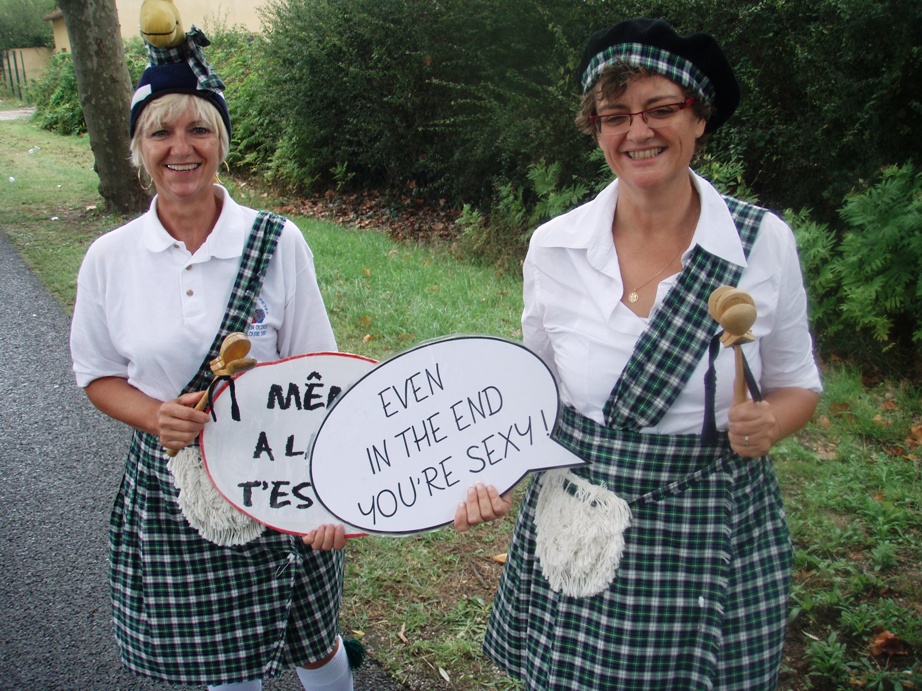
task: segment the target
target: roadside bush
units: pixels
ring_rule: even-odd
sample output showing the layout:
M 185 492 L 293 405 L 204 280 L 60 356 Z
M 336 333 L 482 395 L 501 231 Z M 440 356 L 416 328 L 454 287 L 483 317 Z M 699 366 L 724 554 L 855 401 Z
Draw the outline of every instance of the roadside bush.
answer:
M 838 244 L 836 234 L 827 223 L 818 222 L 811 219 L 809 210 L 805 209 L 795 213 L 791 209 L 785 212 L 785 219 L 795 233 L 802 270 L 809 302 L 809 314 L 812 331 L 816 334 L 823 334 L 824 340 L 839 330 L 841 313 L 837 280 L 832 267 Z
M 274 67 L 267 57 L 265 37 L 241 29 L 220 27 L 208 32 L 213 45 L 207 49 L 208 59 L 226 86 L 225 94 L 232 123 L 232 140 L 227 162 L 238 170 L 243 169 L 270 182 L 275 181 L 279 161 L 289 160 L 279 143 L 283 140 L 283 110 L 278 101 L 268 97 L 266 93 L 268 78 L 273 72 Z
M 65 135 L 74 135 L 87 133 L 79 98 L 71 53 L 57 53 L 53 57 L 43 76 L 30 83 L 30 99 L 36 106 L 34 120 L 41 128 Z M 132 83 L 136 83 L 147 62 L 147 53 L 140 38 L 126 42 L 125 53 Z M 126 104 L 126 127 L 127 123 L 128 104 Z
M 885 168 L 876 182 L 865 189 L 849 194 L 840 213 L 847 226 L 833 270 L 841 286 L 843 320 L 871 333 L 879 342 L 905 349 L 922 346 L 922 194 L 922 173 L 909 164 Z
M 430 51 L 426 35 L 439 24 L 434 0 L 355 0 L 348 3 L 331 0 L 279 0 L 267 7 L 266 58 L 262 89 L 253 96 L 270 105 L 278 114 L 281 130 L 275 151 L 251 149 L 253 164 L 264 165 L 275 179 L 303 190 L 328 185 L 333 179 L 333 171 L 345 164 L 354 174 L 355 183 L 364 188 L 397 188 L 411 178 L 432 141 L 421 127 L 435 107 L 427 81 L 440 56 Z
M 529 183 L 527 189 L 508 184 L 497 185 L 488 213 L 483 212 L 466 203 L 456 222 L 460 235 L 458 243 L 463 255 L 504 268 L 517 270 L 526 252 L 529 238 L 538 225 L 575 207 L 592 191 L 598 191 L 610 181 L 611 175 L 607 165 L 599 173 L 599 182 L 592 188 L 585 182 L 575 179 L 566 185 L 561 182 L 561 166 L 557 163 L 540 162 L 528 167 L 527 176 Z M 592 156 L 593 161 L 605 160 L 600 154 Z M 525 202 L 526 196 L 534 200 L 530 205 Z
M 72 58 L 69 53 L 59 53 L 54 55 L 44 74 L 30 84 L 30 99 L 37 105 L 34 118 L 40 127 L 65 135 L 86 133 L 86 128 L 78 96 Z
M 922 155 L 914 125 L 922 114 L 922 102 L 914 85 L 922 81 L 922 5 L 915 0 L 817 0 L 811 3 L 739 0 L 707 4 L 690 0 L 597 0 L 581 3 L 550 0 L 272 0 L 263 13 L 265 36 L 216 30 L 209 53 L 226 82 L 236 131 L 233 161 L 296 189 L 317 191 L 345 185 L 441 200 L 459 208 L 465 203 L 487 213 L 497 190 L 507 185 L 523 191 L 523 202 L 530 210 L 537 200 L 530 192 L 529 168 L 541 161 L 558 162 L 562 180 L 579 180 L 592 188 L 597 175 L 590 142 L 571 125 L 579 95 L 574 70 L 589 33 L 629 17 L 664 17 L 682 33 L 705 30 L 720 38 L 744 89 L 738 114 L 709 142 L 709 154 L 717 164 L 740 160 L 744 174 L 734 184 L 772 208 L 809 208 L 814 219 L 833 224 L 846 192 L 887 165 L 901 165 Z M 70 121 L 57 98 L 48 124 Z
M 810 301 L 811 322 L 823 350 L 857 358 L 866 363 L 897 368 L 911 366 L 922 341 L 922 276 L 919 271 L 922 261 L 922 174 L 911 164 L 883 168 L 875 182 L 849 194 L 839 212 L 845 228 L 839 233 L 827 224 L 810 220 L 806 211 L 787 216 L 797 235 L 799 251 Z
M 922 100 L 915 85 L 922 83 L 922 4 L 914 0 L 816 0 L 812 2 L 735 1 L 732 8 L 713 8 L 702 27 L 721 38 L 743 85 L 743 101 L 726 134 L 746 162 L 748 180 L 767 203 L 782 208 L 810 208 L 819 220 L 835 222 L 844 196 L 862 179 L 870 179 L 882 167 L 919 159 L 920 145 L 915 130 L 922 112 Z
M 442 115 L 430 124 L 438 134 L 436 155 L 428 167 L 432 178 L 439 181 L 446 194 L 486 209 L 495 191 L 507 185 L 523 190 L 529 216 L 540 199 L 531 176 L 534 166 L 542 166 L 547 160 L 557 166 L 555 177 L 564 180 L 581 179 L 590 187 L 598 167 L 589 158 L 594 147 L 572 124 L 578 93 L 574 71 L 580 52 L 573 47 L 583 42 L 590 31 L 591 6 L 553 0 L 520 0 L 498 3 L 487 1 L 473 3 L 454 2 L 450 24 L 457 27 L 452 33 L 453 68 L 437 75 L 438 102 L 445 105 Z
M 43 16 L 55 9 L 55 0 L 0 0 L 0 51 L 9 49 L 42 46 L 53 47 L 53 37 L 50 22 L 43 21 Z
M 285 112 L 279 148 L 286 153 L 285 174 L 291 183 L 320 188 L 333 182 L 333 172 L 347 166 L 356 185 L 448 200 L 452 204 L 488 205 L 497 186 L 527 187 L 528 166 L 542 159 L 564 161 L 567 175 L 584 163 L 587 149 L 570 123 L 569 106 L 575 86 L 572 69 L 578 56 L 571 49 L 576 32 L 582 42 L 587 31 L 578 11 L 562 0 L 512 0 L 500 4 L 487 0 L 352 0 L 279 0 L 268 9 L 268 82 L 262 94 Z M 283 166 L 278 160 L 270 165 L 276 171 Z

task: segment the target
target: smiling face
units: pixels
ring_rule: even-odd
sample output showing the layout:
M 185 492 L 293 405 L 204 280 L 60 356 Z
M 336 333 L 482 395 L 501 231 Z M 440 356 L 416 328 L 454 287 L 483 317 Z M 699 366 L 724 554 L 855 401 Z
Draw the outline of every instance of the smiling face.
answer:
M 695 151 L 696 141 L 704 133 L 706 122 L 698 117 L 691 108 L 677 112 L 663 127 L 651 129 L 640 115 L 634 116 L 630 129 L 624 133 L 614 135 L 601 133 L 597 134 L 597 141 L 610 167 L 622 185 L 633 191 L 643 193 L 669 192 L 673 185 L 688 181 L 688 168 Z M 601 115 L 638 112 L 659 106 L 683 101 L 686 97 L 681 87 L 665 77 L 654 75 L 631 80 L 620 95 L 606 100 L 596 91 L 596 112 Z
M 220 118 L 213 106 L 195 96 L 171 95 L 155 102 L 142 114 L 132 147 L 133 158 L 144 166 L 151 178 L 163 202 L 192 201 L 211 194 L 214 177 L 226 151 Z

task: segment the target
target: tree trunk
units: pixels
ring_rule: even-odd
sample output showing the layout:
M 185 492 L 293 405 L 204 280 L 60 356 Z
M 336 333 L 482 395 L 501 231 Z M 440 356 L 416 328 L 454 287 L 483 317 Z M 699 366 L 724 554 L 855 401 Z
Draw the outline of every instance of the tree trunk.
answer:
M 141 187 L 136 172 L 129 162 L 129 116 L 132 86 L 124 52 L 115 0 L 57 0 L 63 14 L 70 41 L 79 98 L 87 127 L 95 162 L 95 170 L 99 178 L 99 191 L 110 211 L 126 214 L 134 214 L 149 206 L 149 198 Z

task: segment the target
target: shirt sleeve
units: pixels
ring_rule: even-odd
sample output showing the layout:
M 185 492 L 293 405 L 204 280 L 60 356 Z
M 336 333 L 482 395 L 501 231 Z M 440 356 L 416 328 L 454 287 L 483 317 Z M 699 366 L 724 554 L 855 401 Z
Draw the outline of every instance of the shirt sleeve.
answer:
M 110 336 L 110 330 L 104 303 L 105 296 L 104 291 L 105 281 L 101 273 L 101 265 L 97 260 L 97 253 L 91 247 L 78 273 L 76 301 L 71 326 L 70 347 L 77 384 L 81 387 L 85 387 L 95 380 L 107 376 L 117 376 L 127 379 L 129 362 L 118 351 Z
M 538 282 L 533 252 L 530 248 L 523 265 L 523 300 L 524 306 L 522 318 L 522 328 L 523 344 L 540 357 L 550 369 L 555 378 L 559 383 L 559 375 L 557 371 L 552 343 L 544 327 L 544 317 L 543 308 L 538 299 Z
M 763 222 L 763 227 L 753 251 L 773 256 L 760 258 L 777 262 L 779 281 L 774 322 L 770 331 L 762 337 L 760 347 L 762 362 L 761 385 L 767 391 L 787 387 L 796 387 L 818 392 L 822 390 L 819 373 L 814 359 L 813 344 L 808 322 L 807 299 L 794 236 L 791 230 L 783 221 L 773 214 L 767 214 Z
M 313 254 L 301 232 L 293 222 L 287 221 L 279 249 L 283 254 L 282 260 L 285 265 L 286 302 L 283 320 L 278 332 L 278 344 L 279 356 L 283 358 L 309 353 L 337 352 L 337 345 L 317 280 Z

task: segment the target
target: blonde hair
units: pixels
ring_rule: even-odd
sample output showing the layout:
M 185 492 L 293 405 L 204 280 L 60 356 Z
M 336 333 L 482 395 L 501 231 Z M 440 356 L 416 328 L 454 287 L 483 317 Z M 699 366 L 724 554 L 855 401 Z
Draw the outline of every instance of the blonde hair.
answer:
M 130 145 L 130 160 L 133 166 L 139 169 L 143 167 L 140 142 L 144 132 L 159 128 L 164 124 L 175 120 L 191 108 L 196 119 L 206 124 L 209 128 L 218 133 L 219 141 L 219 163 L 224 161 L 229 151 L 229 138 L 227 130 L 217 108 L 205 99 L 190 94 L 178 93 L 171 93 L 158 98 L 145 107 L 138 119 Z

